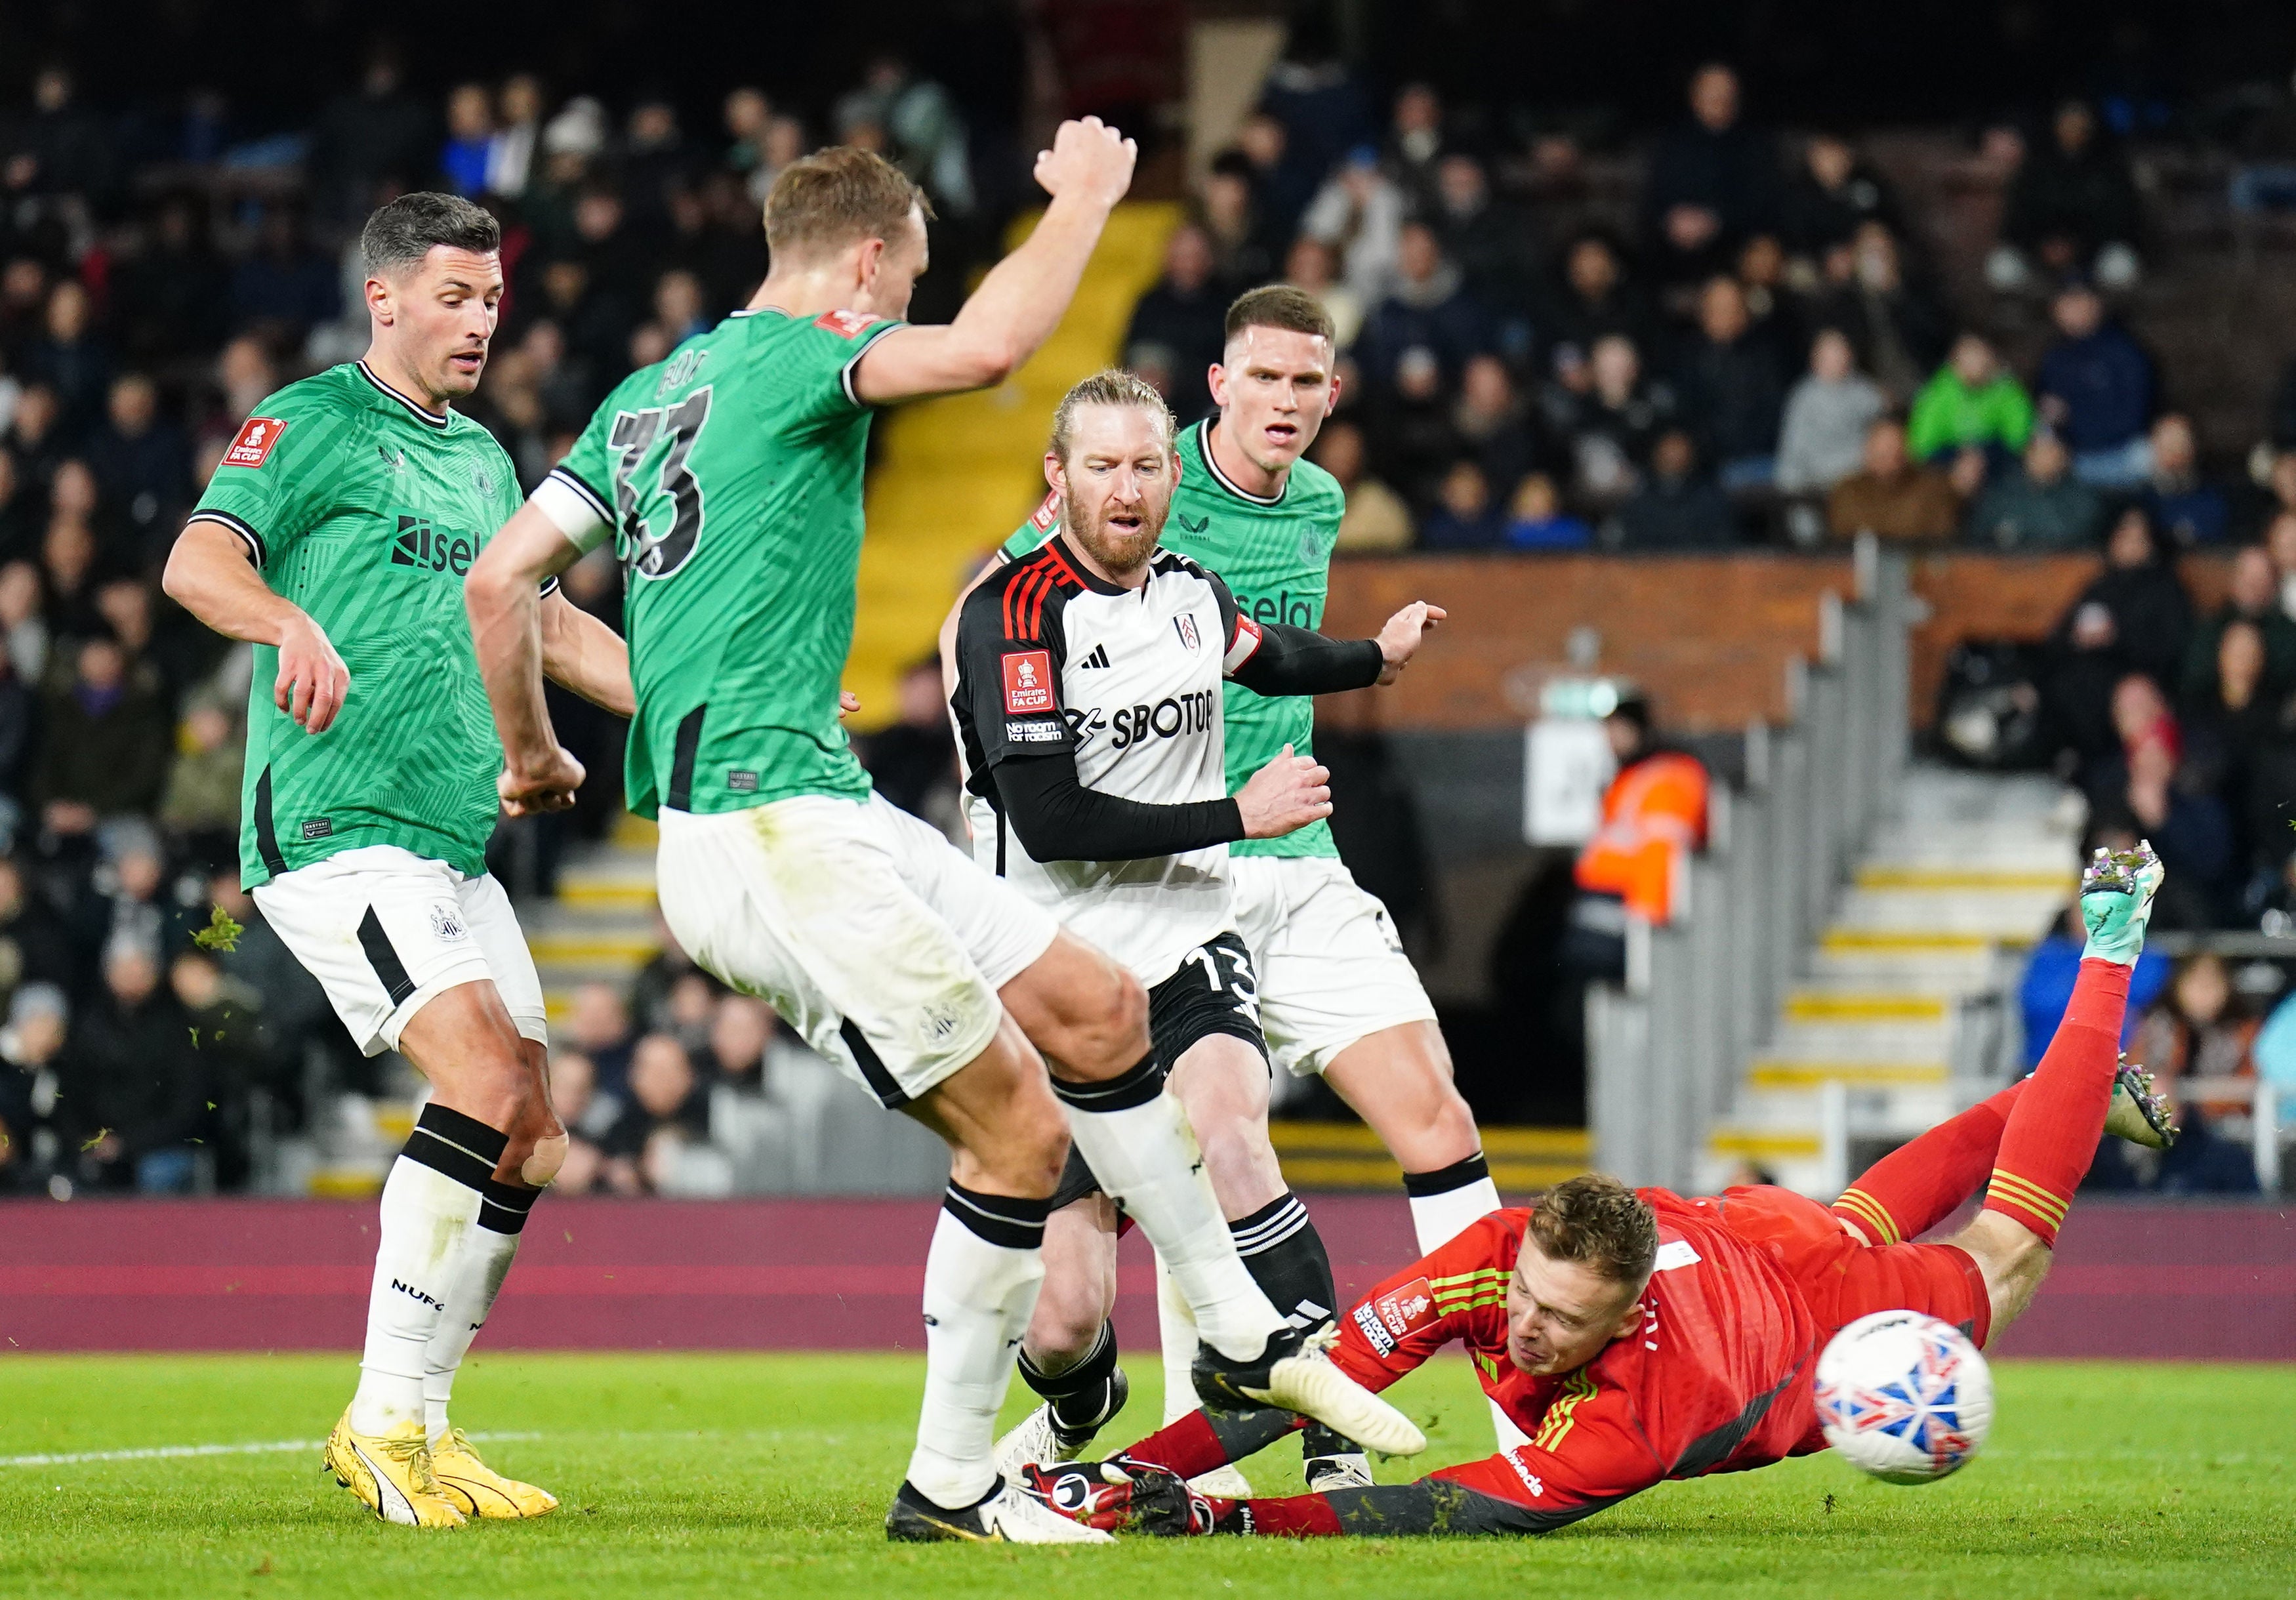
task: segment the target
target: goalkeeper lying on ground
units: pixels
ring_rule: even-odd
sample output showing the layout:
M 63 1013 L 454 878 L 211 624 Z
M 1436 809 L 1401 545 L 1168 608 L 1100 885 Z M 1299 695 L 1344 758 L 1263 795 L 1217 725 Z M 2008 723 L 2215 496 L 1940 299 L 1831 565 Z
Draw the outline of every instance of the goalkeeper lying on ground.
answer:
M 1757 1467 L 1824 1448 L 1810 1381 L 1816 1358 L 1835 1331 L 1870 1311 L 1914 1309 L 1958 1325 L 1980 1345 L 2024 1309 L 2047 1269 L 2058 1227 L 2103 1129 L 2157 1148 L 2174 1136 L 2142 1070 L 2120 1065 L 2117 1048 L 2129 979 L 2162 871 L 2149 847 L 2095 862 L 2084 875 L 2081 903 L 2089 940 L 2064 1021 L 2035 1074 L 1933 1129 L 1880 1161 L 1830 1209 L 1782 1188 L 1743 1187 L 1697 1201 L 1589 1174 L 1556 1186 L 1536 1207 L 1495 1212 L 1382 1284 L 1343 1318 L 1334 1360 L 1367 1390 L 1382 1391 L 1453 1341 L 1465 1345 L 1487 1394 L 1530 1437 L 1529 1444 L 1403 1484 L 1234 1501 L 1196 1496 L 1182 1481 L 1250 1455 L 1300 1424 L 1281 1411 L 1193 1412 L 1109 1462 L 1033 1468 L 1035 1485 L 1054 1506 L 1098 1527 L 1145 1532 L 1292 1535 L 1543 1532 L 1573 1522 L 1662 1481 Z M 1984 1208 L 1949 1243 L 1907 1243 L 1948 1216 L 1990 1174 Z

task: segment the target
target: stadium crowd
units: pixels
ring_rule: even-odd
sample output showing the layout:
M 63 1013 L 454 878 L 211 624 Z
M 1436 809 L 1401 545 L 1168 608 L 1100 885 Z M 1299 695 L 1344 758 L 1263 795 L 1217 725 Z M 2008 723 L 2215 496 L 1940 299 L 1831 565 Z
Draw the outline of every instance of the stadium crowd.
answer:
M 1774 133 L 1721 65 L 1692 77 L 1685 115 L 1651 144 L 1635 227 L 1589 226 L 1571 139 L 1472 140 L 1434 88 L 1406 85 L 1377 115 L 1359 85 L 1279 69 L 1233 146 L 1213 159 L 1129 327 L 1125 357 L 1193 417 L 1234 291 L 1279 275 L 1317 293 L 1339 325 L 1345 390 L 1316 453 L 1349 492 L 1342 549 L 1675 550 L 1882 538 L 2015 551 L 2103 550 L 2106 561 L 2030 672 L 2042 759 L 2061 752 L 2102 829 L 2147 833 L 2171 867 L 2158 926 L 2296 929 L 2296 841 L 2274 800 L 2296 776 L 2296 372 L 2260 431 L 2259 473 L 2219 477 L 2174 398 L 2202 375 L 2163 372 L 2115 310 L 2145 271 L 2144 219 L 2128 159 L 2091 106 L 2074 101 L 1983 143 L 2012 175 L 2002 231 L 1985 263 L 1990 292 L 2045 303 L 2054 340 L 2023 373 L 1949 306 L 1903 202 L 1852 137 Z M 235 428 L 266 393 L 365 346 L 355 226 L 378 201 L 426 185 L 480 198 L 504 218 L 505 316 L 472 411 L 537 482 L 614 382 L 741 303 L 766 268 L 758 204 L 783 164 L 832 140 L 883 150 L 923 183 L 944 222 L 938 280 L 952 288 L 1004 220 L 947 89 L 889 55 L 808 119 L 753 87 L 728 94 L 709 127 L 666 97 L 612 108 L 521 73 L 423 98 L 386 48 L 307 127 L 239 144 L 199 95 L 162 128 L 108 116 L 53 66 L 0 119 L 0 1190 L 70 1185 L 165 1191 L 246 1181 L 256 1127 L 296 1128 L 330 1089 L 373 1084 L 319 994 L 238 888 L 237 830 L 250 652 L 211 636 L 157 593 L 158 565 Z M 762 1005 L 720 990 L 669 949 L 628 994 L 583 989 L 554 1071 L 579 1142 L 560 1186 L 705 1191 L 724 1182 L 708 1158 L 787 1135 L 816 1075 Z M 871 756 L 897 800 L 944 822 L 951 800 L 938 696 L 925 682 Z M 2195 1056 L 2250 1047 L 2201 959 L 2170 985 L 2148 1026 Z M 2183 549 L 2239 544 L 2229 601 L 2198 616 L 2172 562 Z M 554 702 L 562 735 L 596 775 L 619 769 L 619 725 L 571 698 Z M 500 868 L 521 888 L 545 887 L 561 833 L 502 830 Z M 620 574 L 602 552 L 568 577 L 577 603 L 618 620 Z M 615 785 L 594 782 L 570 826 L 594 837 L 612 821 Z M 193 939 L 217 909 L 244 926 L 228 964 Z

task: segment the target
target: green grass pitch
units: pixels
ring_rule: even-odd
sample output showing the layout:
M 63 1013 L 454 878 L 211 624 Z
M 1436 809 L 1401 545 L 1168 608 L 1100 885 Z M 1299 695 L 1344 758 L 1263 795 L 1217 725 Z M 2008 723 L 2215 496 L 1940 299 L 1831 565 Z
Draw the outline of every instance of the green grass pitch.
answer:
M 1997 1368 L 2001 1415 L 1987 1450 L 1957 1478 L 1920 1489 L 1874 1485 L 1829 1456 L 1660 1489 L 1564 1532 L 1533 1540 L 1131 1541 L 1113 1550 L 888 1546 L 879 1521 L 907 1456 L 920 1372 L 913 1356 L 483 1356 L 462 1378 L 455 1413 L 501 1467 L 553 1487 L 565 1505 L 549 1519 L 426 1534 L 378 1524 L 318 1470 L 316 1444 L 345 1401 L 354 1369 L 348 1357 L 5 1358 L 0 1367 L 0 1596 L 485 1596 L 485 1600 L 676 1596 L 894 1596 L 907 1600 L 1035 1595 L 1331 1600 L 1582 1596 L 2141 1596 L 2167 1600 L 2296 1592 L 2296 1367 L 2005 1363 Z M 1488 1416 L 1464 1362 L 1442 1361 L 1394 1391 L 1431 1436 L 1431 1467 L 1487 1449 Z M 26 1457 L 303 1440 L 309 1448 L 174 1457 L 26 1462 Z M 1108 1442 L 1136 1438 L 1158 1415 L 1154 1357 L 1135 1355 L 1133 1402 Z M 1287 1442 L 1254 1464 L 1263 1493 L 1298 1489 L 1298 1450 Z

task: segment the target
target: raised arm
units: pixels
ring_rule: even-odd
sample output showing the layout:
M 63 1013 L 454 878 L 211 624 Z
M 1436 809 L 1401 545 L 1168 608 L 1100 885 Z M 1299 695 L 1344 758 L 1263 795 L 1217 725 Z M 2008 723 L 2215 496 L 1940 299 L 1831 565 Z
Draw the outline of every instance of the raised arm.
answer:
M 556 742 L 542 692 L 546 657 L 540 587 L 579 560 L 582 552 L 537 500 L 529 500 L 494 537 L 465 578 L 464 594 L 477 657 L 504 750 L 505 767 L 497 786 L 506 809 L 514 815 L 566 808 L 585 775 L 581 765 Z M 561 639 L 561 650 L 579 656 L 584 682 L 568 684 L 586 697 L 627 715 L 631 702 L 625 653 L 619 688 L 600 679 L 611 677 L 611 656 L 586 636 Z M 554 596 L 554 606 L 572 609 L 561 596 Z
M 256 567 L 250 535 L 235 527 L 212 519 L 194 517 L 177 537 L 162 576 L 163 591 L 206 626 L 230 638 L 277 647 L 280 664 L 274 689 L 275 703 L 310 734 L 321 734 L 332 723 L 348 693 L 350 680 L 345 664 L 316 622 L 298 606 L 271 590 Z
M 988 274 L 950 324 L 904 327 L 878 340 L 861 358 L 854 374 L 854 393 L 867 405 L 883 405 L 922 396 L 978 389 L 1000 382 L 1038 349 L 1065 314 L 1111 209 L 1128 188 L 1136 155 L 1136 143 L 1090 117 L 1060 125 L 1052 150 L 1039 153 L 1035 177 L 1053 199 L 1031 236 Z

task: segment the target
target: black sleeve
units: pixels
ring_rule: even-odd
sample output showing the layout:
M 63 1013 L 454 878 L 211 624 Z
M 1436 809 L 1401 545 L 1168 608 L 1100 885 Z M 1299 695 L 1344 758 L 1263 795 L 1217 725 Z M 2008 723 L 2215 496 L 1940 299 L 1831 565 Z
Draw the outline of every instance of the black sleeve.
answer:
M 1061 684 L 1065 637 L 1057 621 L 1012 605 L 1001 574 L 974 588 L 961 610 L 955 648 L 959 680 L 952 702 L 976 790 L 986 793 L 980 780 L 987 772 L 1009 757 L 1072 754 L 1076 741 L 1063 710 Z
M 1227 677 L 1254 692 L 1269 696 L 1319 694 L 1369 687 L 1376 683 L 1386 663 L 1377 640 L 1333 640 L 1312 631 L 1275 623 L 1259 624 L 1243 619 L 1237 623 L 1239 649 L 1258 638 L 1239 661 L 1232 653 Z
M 1241 840 L 1245 836 L 1237 800 L 1232 798 L 1168 804 L 1141 802 L 1089 789 L 1081 784 L 1071 751 L 1055 753 L 1009 755 L 991 769 L 1001 808 L 1030 857 L 1037 861 L 1136 859 L 1176 854 Z

